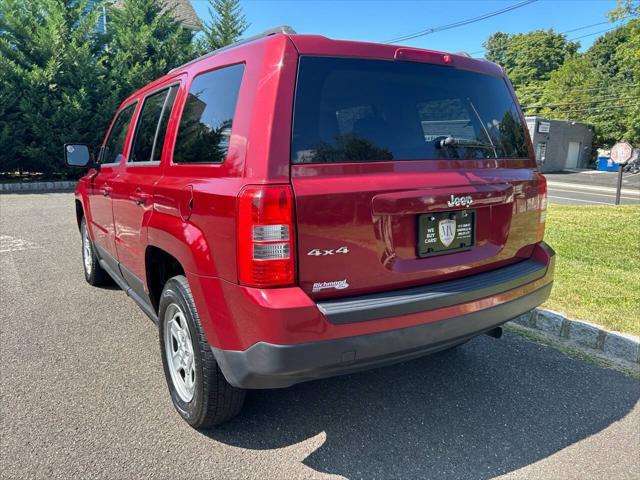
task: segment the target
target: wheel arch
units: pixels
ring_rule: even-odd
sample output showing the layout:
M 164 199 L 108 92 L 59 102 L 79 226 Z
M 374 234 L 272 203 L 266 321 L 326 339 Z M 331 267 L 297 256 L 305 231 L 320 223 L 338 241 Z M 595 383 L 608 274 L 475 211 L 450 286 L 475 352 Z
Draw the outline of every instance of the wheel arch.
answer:
M 173 257 L 182 265 L 184 272 L 207 276 L 218 276 L 214 263 L 212 253 L 203 231 L 194 224 L 170 215 L 160 215 L 156 212 L 150 218 L 147 225 L 147 240 L 148 246 L 153 246 L 164 251 Z
M 81 224 L 82 220 L 85 216 L 84 209 L 82 202 L 80 200 L 76 198 L 75 201 L 75 210 L 78 229 L 79 231 L 81 228 Z
M 159 313 L 159 307 L 160 299 L 164 286 L 169 279 L 177 275 L 185 275 L 186 273 L 183 266 L 178 259 L 165 250 L 153 245 L 148 245 L 145 251 L 145 274 L 147 282 L 147 288 L 152 306 L 156 313 Z
M 191 223 L 165 218 L 161 225 L 155 224 L 153 216 L 148 227 L 148 242 L 145 252 L 145 272 L 147 287 L 152 305 L 158 313 L 159 300 L 164 284 L 173 276 L 181 274 L 188 277 L 192 274 L 199 276 L 216 276 L 216 272 L 211 254 L 203 233 Z

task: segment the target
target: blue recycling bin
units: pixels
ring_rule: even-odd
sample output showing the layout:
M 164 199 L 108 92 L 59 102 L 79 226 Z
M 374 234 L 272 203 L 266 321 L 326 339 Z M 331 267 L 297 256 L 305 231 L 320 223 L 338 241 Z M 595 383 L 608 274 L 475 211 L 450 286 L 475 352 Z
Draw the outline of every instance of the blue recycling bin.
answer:
M 617 172 L 620 167 L 612 161 L 609 157 L 598 157 L 597 165 L 596 169 L 600 171 Z

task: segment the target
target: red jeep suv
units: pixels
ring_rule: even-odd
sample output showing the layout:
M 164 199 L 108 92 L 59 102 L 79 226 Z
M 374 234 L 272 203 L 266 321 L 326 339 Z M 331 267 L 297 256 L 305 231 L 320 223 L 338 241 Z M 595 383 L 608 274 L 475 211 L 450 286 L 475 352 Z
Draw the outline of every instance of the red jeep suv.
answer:
M 94 286 L 112 278 L 157 325 L 165 375 L 173 403 L 183 418 L 195 428 L 206 428 L 235 416 L 242 407 L 246 389 L 275 388 L 401 361 L 456 346 L 481 333 L 500 334 L 500 325 L 546 301 L 552 287 L 554 251 L 543 242 L 546 204 L 546 181 L 538 171 L 522 113 L 506 75 L 496 64 L 463 55 L 378 44 L 333 40 L 317 35 L 298 35 L 285 26 L 205 55 L 174 70 L 128 97 L 117 111 L 95 161 L 84 144 L 65 144 L 66 163 L 89 169 L 74 192 L 86 280 Z

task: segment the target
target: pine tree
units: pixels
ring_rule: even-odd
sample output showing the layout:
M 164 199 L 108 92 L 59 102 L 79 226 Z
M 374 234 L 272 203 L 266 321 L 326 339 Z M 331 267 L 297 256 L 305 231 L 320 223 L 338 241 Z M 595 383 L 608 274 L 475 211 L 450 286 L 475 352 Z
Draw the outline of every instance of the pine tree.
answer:
M 43 172 L 49 176 L 66 172 L 62 159 L 62 145 L 68 141 L 95 143 L 98 121 L 95 106 L 98 100 L 104 93 L 101 89 L 100 70 L 96 61 L 96 53 L 101 49 L 101 40 L 95 31 L 97 12 L 89 7 L 85 0 L 0 0 L 0 172 Z
M 107 16 L 110 20 L 108 24 L 108 43 L 101 57 L 101 64 L 108 73 L 106 81 L 111 96 L 105 103 L 104 108 L 112 114 L 119 104 L 128 96 L 141 87 L 165 74 L 171 69 L 193 58 L 195 52 L 192 43 L 192 32 L 180 26 L 170 11 L 162 11 L 162 2 L 155 0 L 126 0 L 117 7 L 108 7 Z
M 217 49 L 233 43 L 239 39 L 249 25 L 240 5 L 239 0 L 209 0 L 209 13 L 211 17 L 211 21 L 204 26 L 204 35 L 200 43 L 200 48 L 205 52 Z
M 83 142 L 96 147 L 100 142 L 117 106 L 135 90 L 166 73 L 170 69 L 193 57 L 192 33 L 178 25 L 170 12 L 162 12 L 162 2 L 155 0 L 125 0 L 115 7 L 107 3 L 109 23 L 106 36 L 97 32 L 96 26 L 103 3 L 85 0 L 0 0 L 0 172 L 42 172 L 48 177 L 70 173 L 62 161 L 62 145 L 67 142 Z

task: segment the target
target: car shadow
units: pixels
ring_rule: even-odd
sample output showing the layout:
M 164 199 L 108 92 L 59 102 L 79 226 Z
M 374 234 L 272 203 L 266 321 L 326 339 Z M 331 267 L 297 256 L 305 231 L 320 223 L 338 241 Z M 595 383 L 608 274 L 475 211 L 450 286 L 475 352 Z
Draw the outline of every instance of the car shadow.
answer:
M 515 334 L 506 333 L 502 340 L 480 337 L 455 350 L 376 370 L 297 385 L 288 389 L 251 391 L 244 410 L 239 417 L 207 433 L 209 437 L 229 445 L 258 450 L 283 448 L 298 443 L 324 432 L 327 440 L 304 460 L 304 464 L 320 472 L 343 475 L 348 478 L 388 477 L 399 478 L 489 478 L 525 467 L 599 431 L 628 414 L 640 397 L 640 381 L 619 372 L 569 357 L 556 350 L 529 341 Z

